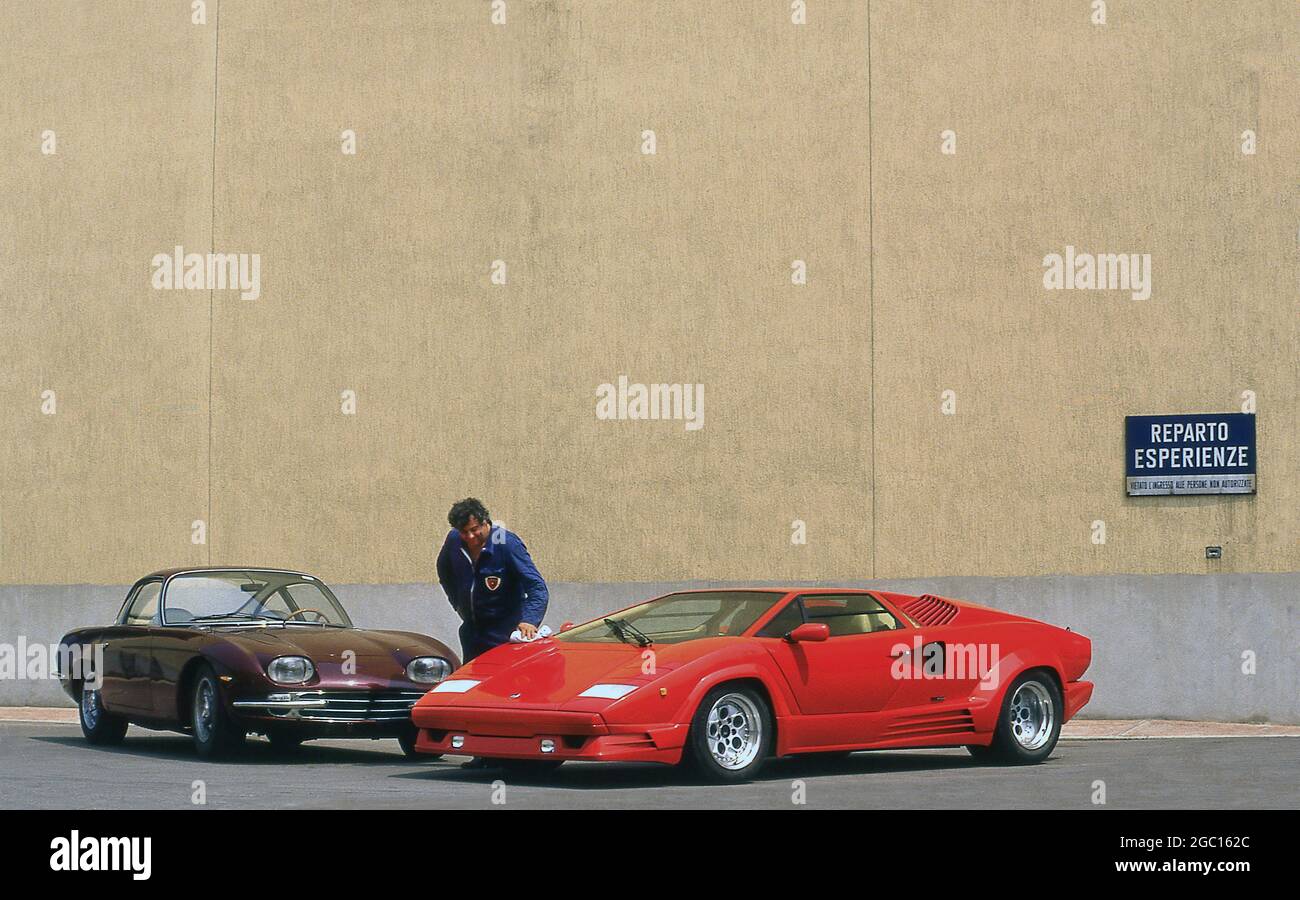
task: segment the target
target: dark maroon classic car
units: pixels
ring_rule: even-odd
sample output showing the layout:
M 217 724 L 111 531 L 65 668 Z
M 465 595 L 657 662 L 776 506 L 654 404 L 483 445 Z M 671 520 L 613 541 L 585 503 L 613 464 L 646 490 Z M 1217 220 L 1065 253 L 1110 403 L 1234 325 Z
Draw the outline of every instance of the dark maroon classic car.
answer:
M 327 584 L 309 574 L 279 569 L 208 567 L 163 570 L 141 578 L 131 589 L 113 625 L 75 630 L 62 638 L 61 671 L 64 688 L 79 705 L 82 731 L 91 744 L 120 743 L 129 724 L 191 733 L 199 754 L 207 758 L 236 748 L 250 732 L 266 735 L 274 745 L 291 749 L 306 739 L 325 737 L 398 738 L 404 751 L 413 755 L 416 732 L 410 720 L 410 706 L 460 664 L 447 645 L 418 633 L 356 629 Z

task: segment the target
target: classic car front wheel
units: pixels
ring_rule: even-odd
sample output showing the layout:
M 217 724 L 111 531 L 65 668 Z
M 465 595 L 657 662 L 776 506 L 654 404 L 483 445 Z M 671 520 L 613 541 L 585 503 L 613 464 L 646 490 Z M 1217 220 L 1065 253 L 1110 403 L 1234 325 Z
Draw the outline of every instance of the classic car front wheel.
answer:
M 89 743 L 99 745 L 111 745 L 121 743 L 127 730 L 128 724 L 126 719 L 108 712 L 103 706 L 100 691 L 83 685 L 79 702 L 79 719 L 83 734 Z
M 221 700 L 216 672 L 206 664 L 201 667 L 195 680 L 194 692 L 191 708 L 191 723 L 196 750 L 201 757 L 210 758 L 221 756 L 231 751 L 245 739 L 246 733 L 234 724 L 227 713 Z
M 693 718 L 687 740 L 686 756 L 697 772 L 709 781 L 727 783 L 747 781 L 756 775 L 770 754 L 773 731 L 772 716 L 766 700 L 754 688 L 733 684 L 725 684 L 711 690 L 702 701 Z

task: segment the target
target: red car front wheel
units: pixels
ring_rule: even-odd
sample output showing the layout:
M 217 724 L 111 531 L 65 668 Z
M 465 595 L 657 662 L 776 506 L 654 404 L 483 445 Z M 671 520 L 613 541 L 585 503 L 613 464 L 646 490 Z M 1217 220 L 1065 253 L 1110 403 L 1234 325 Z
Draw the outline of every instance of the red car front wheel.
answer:
M 687 741 L 687 757 L 696 771 L 709 781 L 728 783 L 747 781 L 754 777 L 763 766 L 772 749 L 773 721 L 766 699 L 756 690 L 747 686 L 731 684 L 717 686 L 706 695 L 694 715 Z

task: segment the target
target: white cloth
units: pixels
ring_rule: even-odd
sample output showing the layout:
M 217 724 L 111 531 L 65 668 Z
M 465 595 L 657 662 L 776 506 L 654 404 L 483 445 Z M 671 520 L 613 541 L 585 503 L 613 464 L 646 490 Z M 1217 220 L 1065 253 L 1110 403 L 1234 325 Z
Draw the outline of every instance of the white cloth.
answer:
M 537 631 L 534 638 L 525 638 L 517 628 L 510 636 L 510 642 L 517 643 L 526 643 L 534 640 L 548 637 L 553 633 L 551 628 L 547 625 L 542 625 Z

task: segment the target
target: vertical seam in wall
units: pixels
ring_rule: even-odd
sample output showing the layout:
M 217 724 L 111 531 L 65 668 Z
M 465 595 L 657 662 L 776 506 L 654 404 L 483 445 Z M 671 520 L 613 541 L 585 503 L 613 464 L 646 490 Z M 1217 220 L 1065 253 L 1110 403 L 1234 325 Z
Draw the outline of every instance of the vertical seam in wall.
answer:
M 214 535 L 212 524 L 212 437 L 213 415 L 212 408 L 213 386 L 213 335 L 214 285 L 210 285 L 209 298 L 209 342 L 207 464 L 207 509 L 205 519 L 205 543 L 207 550 L 207 565 L 212 564 L 212 542 Z M 220 0 L 216 1 L 214 17 L 214 71 L 212 149 L 210 177 L 211 185 L 210 254 L 215 252 L 215 184 L 218 109 L 219 39 Z
M 872 107 L 871 30 L 871 2 L 867 0 L 867 66 L 868 88 L 868 187 L 869 301 L 870 439 L 871 443 L 870 464 L 871 506 L 871 578 L 876 578 L 877 564 L 876 528 L 877 512 L 876 469 L 876 437 L 875 414 L 876 388 L 874 380 L 875 368 L 874 294 L 874 164 Z

